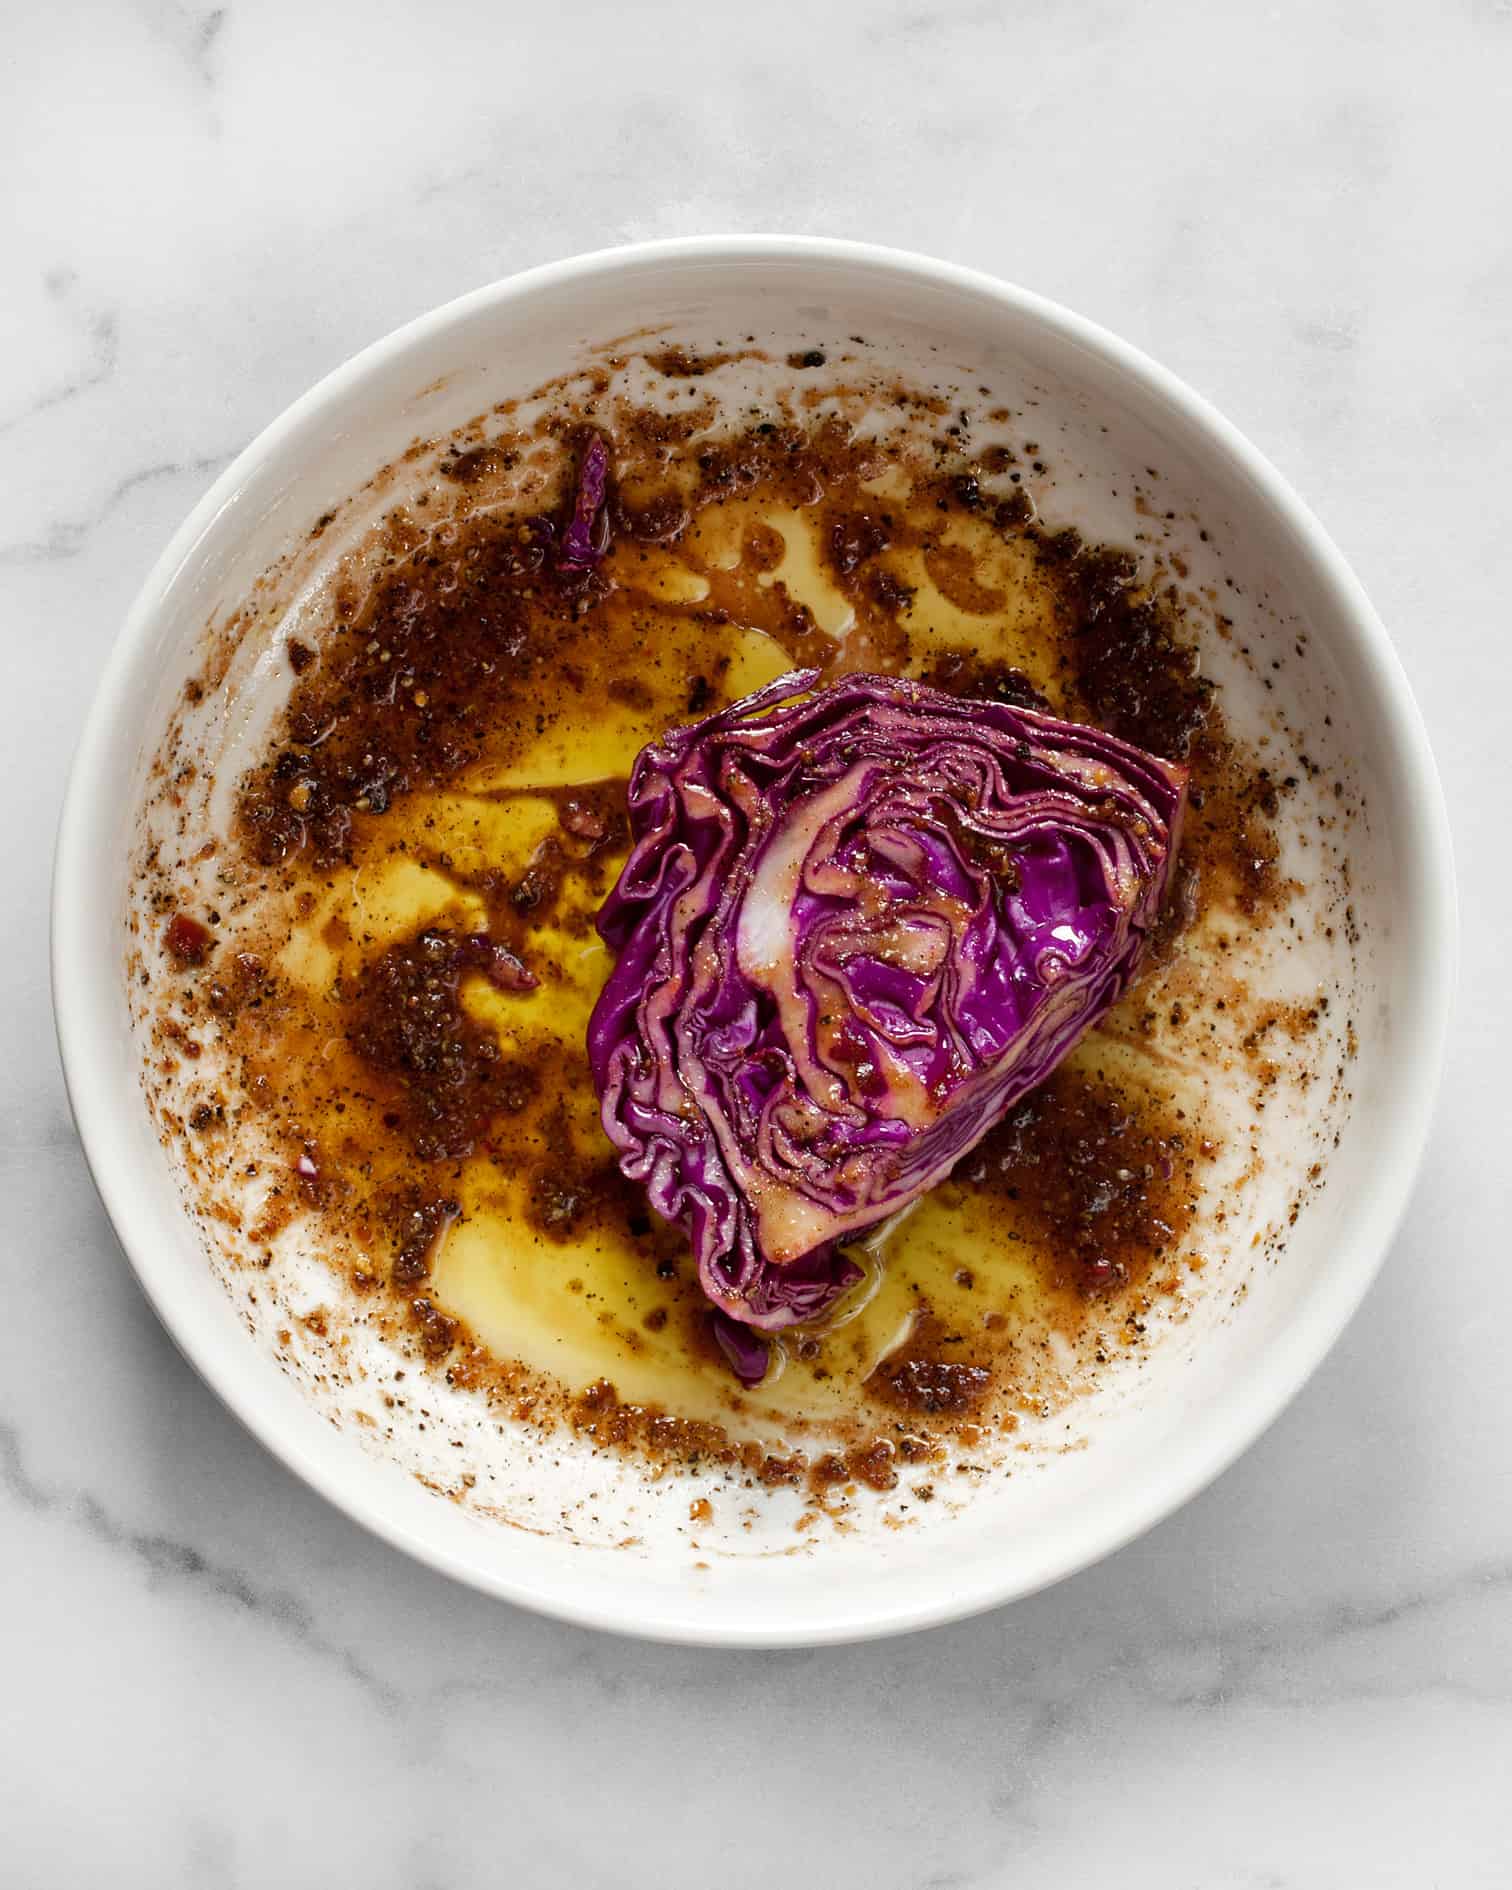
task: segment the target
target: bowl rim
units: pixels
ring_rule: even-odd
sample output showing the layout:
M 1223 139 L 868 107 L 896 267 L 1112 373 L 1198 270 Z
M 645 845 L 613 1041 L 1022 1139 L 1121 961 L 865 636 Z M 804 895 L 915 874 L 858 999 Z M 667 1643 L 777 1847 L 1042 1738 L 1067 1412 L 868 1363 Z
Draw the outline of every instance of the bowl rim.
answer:
M 1356 576 L 1311 510 L 1263 454 L 1203 397 L 1141 350 L 1056 302 L 978 270 L 900 249 L 829 237 L 752 234 L 684 237 L 602 248 L 514 273 L 429 310 L 358 351 L 289 405 L 238 454 L 194 507 L 147 575 L 112 645 L 77 742 L 59 819 L 51 895 L 51 965 L 54 1017 L 67 1094 L 94 1185 L 142 1289 L 180 1351 L 231 1412 L 288 1468 L 355 1522 L 423 1563 L 488 1594 L 577 1625 L 688 1645 L 789 1647 L 858 1641 L 955 1621 L 1029 1595 L 1099 1561 L 1169 1516 L 1227 1469 L 1277 1418 L 1330 1351 L 1379 1271 L 1397 1235 L 1426 1147 L 1443 1067 L 1457 965 L 1458 914 L 1447 808 L 1424 724 L 1399 658 Z M 1426 975 L 1412 995 L 1405 1030 L 1422 1052 L 1413 1083 L 1401 1085 L 1391 1118 L 1398 1154 L 1369 1200 L 1369 1229 L 1354 1239 L 1351 1268 L 1300 1307 L 1266 1369 L 1245 1373 L 1226 1400 L 1226 1422 L 1208 1426 L 1140 1484 L 1144 1495 L 1068 1536 L 1059 1554 L 1046 1554 L 1030 1577 L 986 1575 L 963 1587 L 943 1576 L 921 1595 L 917 1572 L 900 1581 L 900 1599 L 811 1623 L 716 1619 L 690 1605 L 645 1619 L 612 1580 L 568 1596 L 468 1558 L 391 1515 L 380 1485 L 343 1474 L 307 1449 L 295 1425 L 239 1386 L 217 1343 L 191 1322 L 175 1288 L 173 1264 L 141 1230 L 113 1091 L 96 1077 L 82 992 L 98 974 L 98 940 L 84 923 L 80 891 L 91 875 L 112 786 L 108 741 L 115 704 L 146 653 L 163 598 L 205 531 L 259 466 L 276 457 L 303 421 L 392 359 L 475 312 L 608 273 L 691 260 L 704 263 L 801 262 L 904 275 L 996 303 L 1088 352 L 1208 437 L 1286 526 L 1371 671 L 1385 711 L 1389 752 L 1404 776 L 1412 830 L 1400 838 L 1420 905 Z

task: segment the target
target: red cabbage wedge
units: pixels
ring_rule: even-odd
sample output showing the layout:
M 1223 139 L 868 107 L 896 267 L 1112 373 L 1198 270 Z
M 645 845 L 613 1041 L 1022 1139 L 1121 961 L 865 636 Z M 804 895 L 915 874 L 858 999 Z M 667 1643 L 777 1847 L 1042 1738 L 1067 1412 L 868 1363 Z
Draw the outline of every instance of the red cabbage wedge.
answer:
M 1099 730 L 997 702 L 962 700 L 904 680 L 856 674 L 814 690 L 815 672 L 798 672 L 642 750 L 629 786 L 632 851 L 597 923 L 618 959 L 589 1024 L 588 1046 L 604 1126 L 625 1172 L 690 1240 L 725 1355 L 746 1384 L 765 1374 L 767 1333 L 815 1317 L 859 1276 L 844 1245 L 932 1187 L 1022 1095 L 1041 1082 L 1133 979 L 1170 879 L 1184 803 L 1185 771 Z

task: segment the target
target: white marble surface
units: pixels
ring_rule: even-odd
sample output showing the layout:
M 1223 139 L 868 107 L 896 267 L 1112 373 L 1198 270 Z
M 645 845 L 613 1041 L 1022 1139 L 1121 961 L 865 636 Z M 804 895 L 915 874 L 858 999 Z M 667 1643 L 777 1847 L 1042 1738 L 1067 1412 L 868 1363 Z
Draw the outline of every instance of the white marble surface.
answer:
M 8 913 L 0 1126 L 5 1301 L 0 1333 L 0 1881 L 9 1886 L 324 1886 L 448 1890 L 488 1885 L 742 1889 L 775 1880 L 883 1890 L 1055 1883 L 1339 1890 L 1512 1883 L 1512 1404 L 1507 1072 L 1506 700 L 1512 685 L 1512 6 L 1505 0 L 1257 5 L 974 4 L 513 6 L 62 0 L 8 11 L 1 95 L 0 591 L 12 800 L 0 837 Z M 722 1655 L 633 1646 L 523 1616 L 410 1566 L 323 1506 L 248 1439 L 181 1363 L 137 1291 L 92 1194 L 64 1103 L 50 1026 L 43 936 L 51 833 L 72 741 L 104 652 L 152 557 L 214 473 L 271 415 L 353 349 L 428 306 L 522 265 L 626 238 L 727 229 L 834 232 L 931 250 L 1026 282 L 1123 331 L 1206 391 L 1282 465 L 1329 523 L 1392 627 L 1438 744 L 1466 888 L 1462 994 L 1440 1122 L 1405 1230 L 1360 1318 L 1297 1404 L 1217 1487 L 1113 1561 L 1009 1611 L 895 1644 L 788 1656 Z

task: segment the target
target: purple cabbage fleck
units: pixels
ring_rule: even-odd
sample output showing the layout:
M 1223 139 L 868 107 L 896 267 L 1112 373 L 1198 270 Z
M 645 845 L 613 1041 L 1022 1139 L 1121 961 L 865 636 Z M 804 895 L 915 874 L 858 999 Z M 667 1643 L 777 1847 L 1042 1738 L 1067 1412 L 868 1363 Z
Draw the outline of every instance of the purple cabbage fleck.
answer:
M 600 560 L 608 548 L 608 515 L 605 503 L 609 462 L 608 450 L 602 437 L 595 433 L 590 436 L 580 458 L 572 513 L 563 533 L 558 559 L 558 569 L 568 572 L 586 569 Z
M 858 674 L 815 690 L 816 673 L 798 672 L 644 749 L 628 791 L 633 849 L 597 923 L 618 959 L 589 1023 L 588 1048 L 604 1126 L 624 1172 L 691 1241 L 721 1347 L 743 1383 L 755 1383 L 766 1356 L 755 1330 L 775 1331 L 819 1315 L 859 1276 L 844 1244 L 933 1187 L 1015 1102 L 1043 1080 L 1133 980 L 1168 885 L 1184 809 L 1186 772 L 1100 730 L 1002 703 L 961 700 L 912 682 Z
M 770 1349 L 765 1339 L 748 1325 L 739 1322 L 721 1308 L 715 1306 L 708 1315 L 714 1338 L 731 1369 L 743 1385 L 750 1387 L 762 1381 L 769 1367 Z

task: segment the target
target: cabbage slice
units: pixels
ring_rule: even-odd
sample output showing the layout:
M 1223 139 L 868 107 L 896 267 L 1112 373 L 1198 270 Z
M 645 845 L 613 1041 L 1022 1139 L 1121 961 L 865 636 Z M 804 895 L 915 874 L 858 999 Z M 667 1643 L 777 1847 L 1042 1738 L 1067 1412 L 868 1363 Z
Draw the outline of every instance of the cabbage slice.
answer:
M 816 672 L 796 672 L 641 751 L 629 787 L 632 850 L 597 924 L 618 960 L 589 1022 L 588 1047 L 604 1127 L 626 1176 L 644 1185 L 652 1207 L 689 1237 L 725 1354 L 746 1384 L 759 1377 L 760 1354 L 730 1326 L 773 1331 L 820 1315 L 859 1274 L 844 1245 L 933 1186 L 1019 1098 L 1045 1078 L 1132 982 L 1168 886 L 1184 806 L 1186 772 L 1100 730 L 995 702 L 962 700 L 902 679 L 854 674 L 815 690 Z

